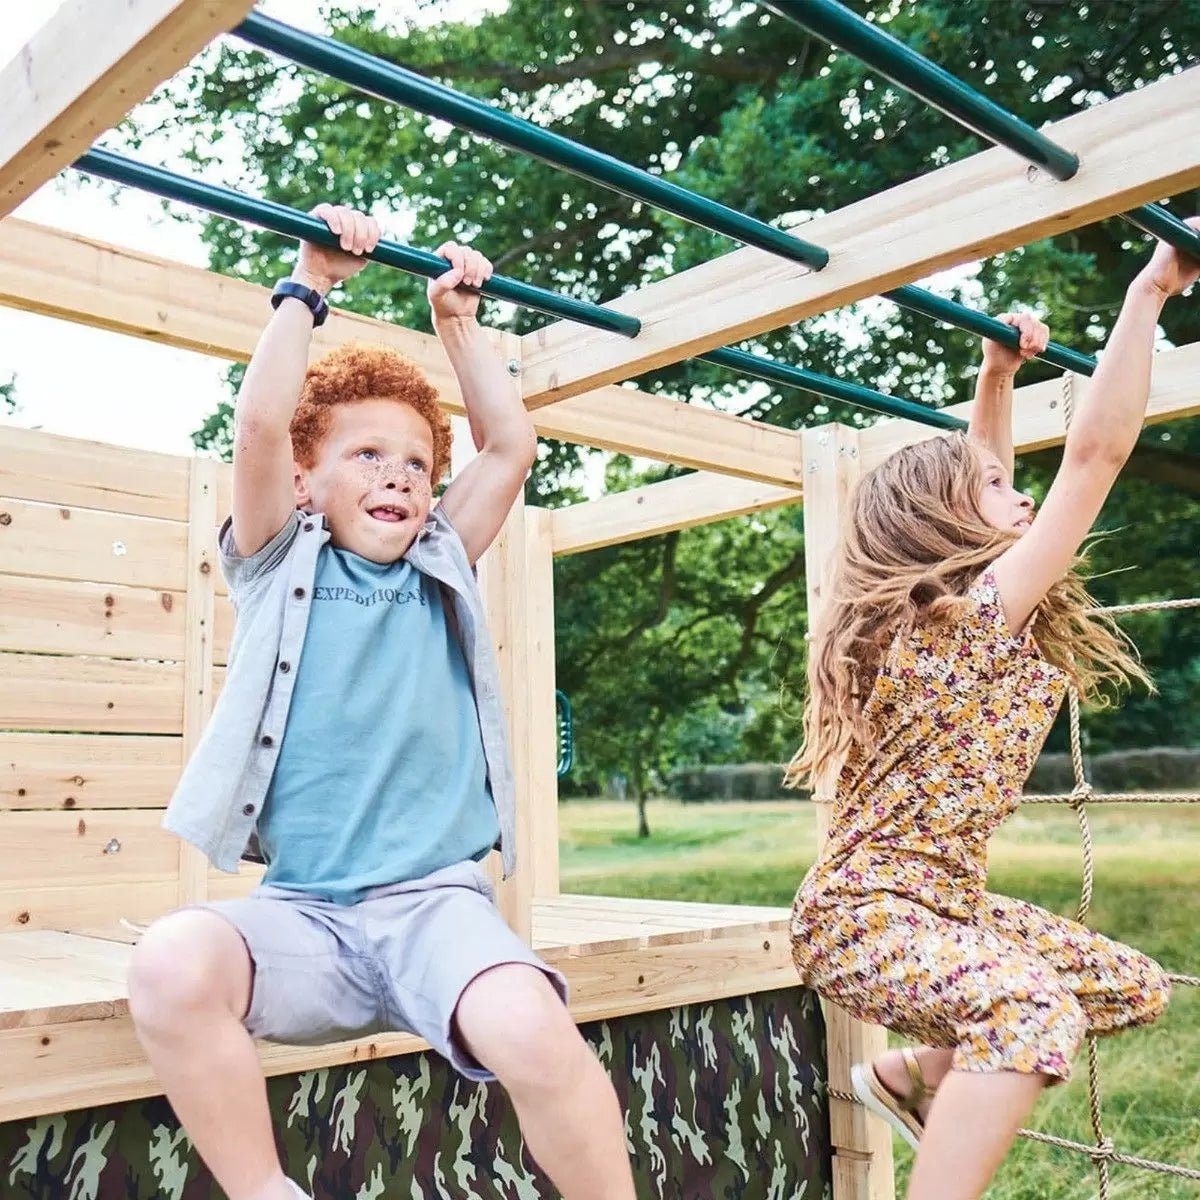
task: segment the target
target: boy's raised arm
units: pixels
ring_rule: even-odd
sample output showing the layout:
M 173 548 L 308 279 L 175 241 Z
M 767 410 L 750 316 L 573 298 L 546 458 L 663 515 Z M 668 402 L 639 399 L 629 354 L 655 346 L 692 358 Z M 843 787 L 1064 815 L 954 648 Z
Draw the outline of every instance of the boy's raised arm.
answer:
M 497 352 L 476 320 L 479 298 L 478 293 L 454 290 L 462 283 L 476 288 L 492 274 L 491 264 L 479 253 L 449 242 L 436 251 L 450 261 L 451 269 L 428 285 L 428 294 L 433 312 L 433 322 L 459 384 L 478 455 L 451 483 L 439 503 L 464 543 L 469 560 L 474 563 L 497 536 L 536 456 L 537 442 L 533 424 Z
M 304 299 L 288 296 L 281 299 L 256 346 L 236 401 L 233 462 L 232 532 L 237 551 L 243 558 L 254 554 L 278 533 L 295 509 L 294 464 L 289 428 L 301 394 L 314 324 L 314 313 Z M 340 237 L 341 251 L 303 242 L 292 280 L 323 297 L 333 286 L 360 270 L 381 235 L 375 220 L 346 207 L 323 204 L 312 210 Z

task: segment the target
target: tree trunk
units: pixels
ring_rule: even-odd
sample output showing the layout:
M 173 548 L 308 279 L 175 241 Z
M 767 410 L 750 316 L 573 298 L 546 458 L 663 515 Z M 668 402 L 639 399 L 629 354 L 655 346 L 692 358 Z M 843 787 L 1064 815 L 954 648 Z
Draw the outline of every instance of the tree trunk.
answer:
M 637 812 L 638 826 L 637 834 L 639 839 L 649 838 L 651 834 L 646 815 L 646 794 L 645 783 L 640 763 L 635 761 L 633 765 L 632 781 Z

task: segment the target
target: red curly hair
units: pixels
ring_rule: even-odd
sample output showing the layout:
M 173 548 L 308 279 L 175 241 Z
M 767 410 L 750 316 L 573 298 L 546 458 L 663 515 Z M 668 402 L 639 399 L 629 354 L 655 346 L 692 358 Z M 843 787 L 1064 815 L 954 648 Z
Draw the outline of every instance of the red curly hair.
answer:
M 437 391 L 415 364 L 387 348 L 359 343 L 346 343 L 311 364 L 307 370 L 300 400 L 290 426 L 294 458 L 306 469 L 315 466 L 321 442 L 328 433 L 336 407 L 368 400 L 383 399 L 411 405 L 427 422 L 432 432 L 433 448 L 431 483 L 436 487 L 449 463 L 451 440 L 450 421 L 437 402 Z

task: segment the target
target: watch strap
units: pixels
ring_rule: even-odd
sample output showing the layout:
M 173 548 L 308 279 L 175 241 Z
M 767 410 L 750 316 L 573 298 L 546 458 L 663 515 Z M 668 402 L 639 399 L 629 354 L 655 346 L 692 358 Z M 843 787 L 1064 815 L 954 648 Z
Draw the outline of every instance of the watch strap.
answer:
M 295 280 L 285 278 L 276 284 L 271 297 L 271 305 L 276 310 L 285 298 L 291 297 L 299 300 L 307 306 L 312 314 L 314 328 L 321 326 L 328 316 L 329 306 L 324 296 L 317 291 Z

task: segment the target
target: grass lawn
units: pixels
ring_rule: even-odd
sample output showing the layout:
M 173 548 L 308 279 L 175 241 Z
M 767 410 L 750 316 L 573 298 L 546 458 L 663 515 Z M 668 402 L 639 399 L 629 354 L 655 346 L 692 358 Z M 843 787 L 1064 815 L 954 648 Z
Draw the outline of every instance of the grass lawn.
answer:
M 796 803 L 684 805 L 663 800 L 649 806 L 650 839 L 638 841 L 633 803 L 573 801 L 561 805 L 563 891 L 735 903 L 788 905 L 817 848 L 813 806 Z M 1096 850 L 1096 890 L 1089 922 L 1101 931 L 1142 948 L 1177 973 L 1200 974 L 1200 806 L 1123 806 L 1090 809 Z M 1120 1151 L 1200 1169 L 1200 989 L 1177 988 L 1169 1013 L 1157 1026 L 1100 1043 L 1106 1132 Z M 990 887 L 1074 917 L 1082 874 L 1079 835 L 1074 813 L 1059 807 L 1028 806 L 1011 819 L 992 843 Z M 1022 1141 L 1010 1156 L 988 1195 L 993 1200 L 1087 1200 L 1097 1194 L 1096 1172 L 1082 1156 Z M 1085 1067 L 1082 1059 L 1072 1084 L 1046 1093 L 1034 1115 L 1033 1127 L 1075 1140 L 1090 1141 Z M 1114 1165 L 1110 1195 L 1116 1200 L 1200 1200 L 1200 1183 Z M 901 1195 L 910 1160 L 905 1146 L 896 1141 Z

